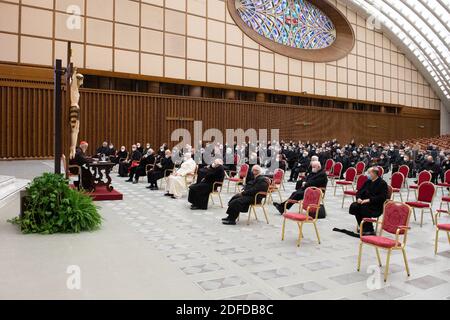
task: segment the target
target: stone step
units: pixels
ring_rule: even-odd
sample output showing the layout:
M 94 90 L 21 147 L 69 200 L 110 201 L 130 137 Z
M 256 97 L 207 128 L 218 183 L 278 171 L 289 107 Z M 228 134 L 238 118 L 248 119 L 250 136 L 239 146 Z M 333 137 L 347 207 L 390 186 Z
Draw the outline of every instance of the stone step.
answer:
M 7 176 L 0 175 L 0 188 L 5 187 L 10 184 L 14 183 L 15 181 L 15 177 Z
M 0 208 L 4 206 L 8 201 L 12 199 L 14 195 L 18 194 L 22 189 L 23 191 L 29 182 L 30 181 L 23 179 L 17 179 L 13 177 L 0 176 Z

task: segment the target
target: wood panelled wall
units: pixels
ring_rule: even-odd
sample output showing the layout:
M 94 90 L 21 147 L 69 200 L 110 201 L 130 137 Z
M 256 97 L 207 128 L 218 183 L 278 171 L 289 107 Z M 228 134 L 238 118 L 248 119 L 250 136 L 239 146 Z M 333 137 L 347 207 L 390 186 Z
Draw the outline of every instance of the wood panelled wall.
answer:
M 203 121 L 203 131 L 212 128 L 218 128 L 225 134 L 225 129 L 280 129 L 280 139 L 321 141 L 335 137 L 345 143 L 354 137 L 358 142 L 379 141 L 434 136 L 439 134 L 439 113 L 431 110 L 410 110 L 400 115 L 284 105 L 249 102 L 136 93 L 82 89 L 80 105 L 82 109 L 79 139 L 89 141 L 92 151 L 105 140 L 112 141 L 116 147 L 123 145 L 129 147 L 134 142 L 149 143 L 157 147 L 164 142 L 169 142 L 172 131 L 178 128 L 186 128 L 192 131 L 194 119 Z M 40 158 L 51 157 L 53 153 L 53 92 L 51 83 L 35 81 L 8 81 L 0 78 L 0 158 Z M 64 109 L 64 142 L 66 151 L 69 140 L 68 109 Z

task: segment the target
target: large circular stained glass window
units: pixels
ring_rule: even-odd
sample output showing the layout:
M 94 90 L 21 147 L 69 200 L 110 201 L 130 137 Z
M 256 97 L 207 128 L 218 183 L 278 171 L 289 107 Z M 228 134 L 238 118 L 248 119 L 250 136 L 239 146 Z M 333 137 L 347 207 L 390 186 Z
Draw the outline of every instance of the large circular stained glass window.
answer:
M 345 17 L 332 5 L 326 0 L 228 0 L 228 10 L 235 21 L 247 35 L 264 46 L 278 53 L 300 59 L 312 61 L 328 61 L 337 60 L 348 54 L 352 50 L 354 43 L 353 30 Z

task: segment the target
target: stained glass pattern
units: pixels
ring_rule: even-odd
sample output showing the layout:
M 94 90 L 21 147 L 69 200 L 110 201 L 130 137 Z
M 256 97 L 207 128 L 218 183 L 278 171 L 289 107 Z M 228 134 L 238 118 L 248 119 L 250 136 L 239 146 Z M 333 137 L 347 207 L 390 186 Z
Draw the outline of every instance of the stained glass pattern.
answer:
M 246 24 L 262 36 L 280 44 L 295 48 L 304 49 L 322 49 L 331 46 L 336 39 L 336 30 L 334 24 L 328 16 L 318 8 L 307 1 L 303 0 L 236 0 L 236 8 L 239 15 Z

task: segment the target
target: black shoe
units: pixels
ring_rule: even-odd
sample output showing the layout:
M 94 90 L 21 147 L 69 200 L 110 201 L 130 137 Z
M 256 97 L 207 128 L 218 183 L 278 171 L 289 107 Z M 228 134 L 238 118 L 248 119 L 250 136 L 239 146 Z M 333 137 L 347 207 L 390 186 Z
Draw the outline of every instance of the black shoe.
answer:
M 200 210 L 202 209 L 195 206 L 191 206 L 190 209 L 193 210 Z
M 150 189 L 153 191 L 159 190 L 159 188 L 155 186 L 152 186 Z
M 173 194 L 167 193 L 165 194 L 164 195 L 164 196 L 173 197 Z
M 127 182 L 133 182 L 133 180 L 132 179 L 128 179 L 128 180 L 125 181 Z
M 134 184 L 138 184 L 138 180 L 134 180 L 133 183 Z
M 236 222 L 231 220 L 226 220 L 221 222 L 225 225 L 236 225 Z
M 277 210 L 278 210 L 280 214 L 284 214 L 284 207 L 279 203 L 273 203 L 273 204 Z
M 226 218 L 222 218 L 222 221 L 226 221 L 230 220 L 229 217 L 224 217 Z
M 171 195 L 172 200 L 173 199 L 178 199 L 173 195 Z
M 150 185 L 145 188 L 149 189 L 152 189 L 154 187 Z

